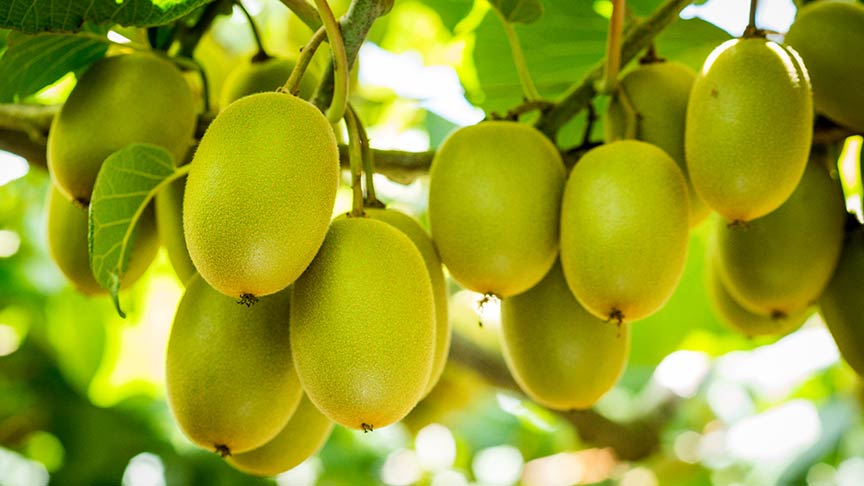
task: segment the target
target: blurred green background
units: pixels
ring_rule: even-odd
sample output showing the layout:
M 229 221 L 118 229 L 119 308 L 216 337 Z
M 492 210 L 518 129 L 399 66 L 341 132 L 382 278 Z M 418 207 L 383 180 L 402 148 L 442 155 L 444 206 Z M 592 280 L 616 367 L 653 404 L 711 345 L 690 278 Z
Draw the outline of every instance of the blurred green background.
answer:
M 183 290 L 162 251 L 146 275 L 121 297 L 129 318 L 118 318 L 108 297 L 89 298 L 76 293 L 47 255 L 43 204 L 50 183 L 45 169 L 0 151 L 0 485 L 125 484 L 138 486 L 199 484 L 360 485 L 369 484 L 457 486 L 463 484 L 508 485 L 620 484 L 628 486 L 717 484 L 864 485 L 864 427 L 861 383 L 844 363 L 818 315 L 787 337 L 749 339 L 723 326 L 714 314 L 705 291 L 705 250 L 710 222 L 693 230 L 686 272 L 674 297 L 660 313 L 634 325 L 631 358 L 622 380 L 590 411 L 556 414 L 534 404 L 515 389 L 500 356 L 497 303 L 477 307 L 481 297 L 450 282 L 450 308 L 455 337 L 450 361 L 440 384 L 404 421 L 367 435 L 337 426 L 322 452 L 295 469 L 273 479 L 257 479 L 234 471 L 215 454 L 194 448 L 175 425 L 164 398 L 164 354 L 172 317 Z M 361 54 L 352 98 L 376 148 L 421 151 L 435 148 L 452 128 L 480 121 L 486 112 L 503 112 L 521 103 L 521 91 L 502 27 L 484 0 L 399 0 L 390 14 L 378 22 Z M 555 99 L 603 58 L 610 1 L 544 0 L 545 14 L 537 23 L 516 28 L 541 95 Z M 745 26 L 748 2 L 715 0 L 689 8 L 656 40 L 659 54 L 698 69 L 709 50 Z M 245 19 L 237 10 L 218 19 L 194 53 L 208 74 L 213 104 L 227 73 L 256 50 Z M 311 33 L 277 1 L 245 0 L 272 54 L 292 55 Z M 375 176 L 380 198 L 425 222 L 428 179 L 424 176 L 398 183 Z M 859 137 L 852 137 L 837 160 L 852 209 L 860 210 Z M 785 32 L 796 11 L 791 1 L 764 0 L 759 19 L 763 27 Z M 76 80 L 72 72 L 57 83 L 21 101 L 48 104 L 62 102 Z M 582 114 L 561 131 L 560 146 L 578 145 L 586 122 Z M 633 0 L 629 3 L 635 15 L 649 14 L 661 1 Z M 350 190 L 341 187 L 336 212 L 350 207 Z M 594 139 L 602 139 L 602 120 L 593 127 Z M 328 58 L 319 54 L 314 68 L 321 70 Z M 346 1 L 333 1 L 337 14 L 348 6 Z M 594 105 L 602 114 L 606 100 L 600 96 Z

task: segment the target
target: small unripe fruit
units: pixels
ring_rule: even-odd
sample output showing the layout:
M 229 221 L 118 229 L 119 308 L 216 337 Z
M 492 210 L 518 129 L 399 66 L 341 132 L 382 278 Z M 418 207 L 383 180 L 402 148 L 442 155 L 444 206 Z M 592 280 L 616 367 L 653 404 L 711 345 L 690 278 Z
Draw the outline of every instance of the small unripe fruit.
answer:
M 88 214 L 87 209 L 77 207 L 72 203 L 52 184 L 46 201 L 47 237 L 48 247 L 51 257 L 69 281 L 82 293 L 92 295 L 108 293 L 96 280 L 89 265 L 88 244 Z M 121 287 L 126 288 L 133 284 L 147 269 L 158 252 L 159 244 L 153 209 L 151 205 L 145 211 L 138 222 L 126 272 L 122 278 Z
M 813 110 L 810 83 L 806 70 L 797 54 L 793 50 L 762 38 L 745 38 L 727 41 L 716 48 L 707 59 L 693 86 L 688 105 L 685 139 L 685 150 L 690 179 L 696 191 L 708 205 L 729 221 L 746 222 L 764 215 L 779 207 L 793 192 L 804 171 L 808 159 L 812 136 Z
M 864 265 L 864 234 L 859 227 L 852 233 L 846 236 L 842 254 L 834 275 L 820 300 L 821 314 L 839 349 L 841 355 L 844 359 L 859 376 L 864 377 L 864 326 L 861 321 L 864 314 Z
M 470 290 L 505 297 L 515 295 L 532 287 L 542 279 L 554 262 L 558 246 L 558 217 L 565 176 L 565 168 L 556 147 L 533 127 L 514 122 L 494 121 L 458 129 L 447 137 L 436 153 L 430 169 L 429 214 L 431 232 L 442 261 L 456 280 Z
M 560 265 L 557 261 L 546 277 L 535 287 L 519 295 L 503 300 L 501 310 L 503 353 L 509 369 L 522 390 L 540 404 L 558 410 L 584 409 L 590 407 L 615 384 L 625 367 L 629 348 L 629 324 L 606 322 L 597 318 L 584 309 L 572 295 L 564 278 Z
M 159 237 L 166 250 L 170 262 L 179 280 L 185 284 L 197 273 L 189 255 L 183 230 L 182 215 L 183 195 L 185 190 L 186 178 L 182 177 L 164 188 L 155 198 L 156 220 L 159 231 Z
M 861 88 L 861 83 L 864 78 L 864 30 L 864 5 L 855 1 L 819 1 L 806 4 L 799 11 L 785 38 L 785 42 L 799 52 L 812 79 L 814 109 L 839 124 L 860 132 L 864 131 L 864 92 Z

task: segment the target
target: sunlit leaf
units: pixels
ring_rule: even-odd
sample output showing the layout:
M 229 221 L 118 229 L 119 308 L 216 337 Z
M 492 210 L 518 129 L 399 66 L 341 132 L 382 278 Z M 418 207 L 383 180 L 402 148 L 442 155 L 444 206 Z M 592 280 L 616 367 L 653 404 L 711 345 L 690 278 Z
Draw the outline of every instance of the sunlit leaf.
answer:
M 107 38 L 103 39 L 64 34 L 52 34 L 26 35 L 13 32 L 8 39 L 7 49 L 0 61 L 0 77 L 3 81 L 0 85 L 0 103 L 14 102 L 34 93 L 52 84 L 69 72 L 78 70 L 105 56 L 109 44 Z
M 170 22 L 188 13 L 197 7 L 208 3 L 213 0 L 68 0 L 59 2 L 55 0 L 6 0 L 0 10 L 0 27 L 31 33 L 50 31 L 55 32 L 76 32 L 81 30 L 85 22 L 91 22 L 97 24 L 117 24 L 125 26 L 152 26 Z
M 424 4 L 433 9 L 438 13 L 445 27 L 452 32 L 457 24 L 471 11 L 474 2 L 471 0 L 419 0 L 420 3 Z
M 176 170 L 172 155 L 163 148 L 148 144 L 132 144 L 110 155 L 102 165 L 96 180 L 89 209 L 89 243 L 90 265 L 97 282 L 111 293 L 118 313 L 125 318 L 120 306 L 118 296 L 122 281 L 128 267 L 130 252 L 135 236 L 135 226 L 149 203 L 161 187 L 169 183 Z

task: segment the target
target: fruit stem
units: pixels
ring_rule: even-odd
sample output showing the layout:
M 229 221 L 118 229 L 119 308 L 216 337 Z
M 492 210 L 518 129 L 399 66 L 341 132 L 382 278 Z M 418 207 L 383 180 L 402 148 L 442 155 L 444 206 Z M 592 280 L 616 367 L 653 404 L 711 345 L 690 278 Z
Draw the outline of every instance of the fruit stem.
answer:
M 498 9 L 493 9 L 497 14 L 502 23 L 507 38 L 510 45 L 513 61 L 518 73 L 523 92 L 524 98 L 529 102 L 537 100 L 541 98 L 531 77 L 527 65 L 517 34 L 512 24 L 502 15 Z
M 316 30 L 305 46 L 301 48 L 300 54 L 294 67 L 288 79 L 281 90 L 297 96 L 300 88 L 300 82 L 310 63 L 315 53 L 322 42 L 326 37 L 326 32 L 323 26 Z
M 334 84 L 334 91 L 330 106 L 327 111 L 328 120 L 332 123 L 337 123 L 344 115 L 347 103 L 349 76 L 349 67 L 344 42 L 339 24 L 336 20 L 333 13 L 328 4 L 327 0 L 315 0 L 317 7 L 325 28 L 330 46 L 333 60 Z
M 605 93 L 609 93 L 613 92 L 617 84 L 617 79 L 621 64 L 621 50 L 624 14 L 626 9 L 626 5 L 625 0 L 613 0 L 613 10 L 610 18 L 609 29 L 607 38 L 606 59 L 606 63 L 604 77 L 601 90 Z
M 538 111 L 542 114 L 544 112 L 554 107 L 554 103 L 544 100 L 530 100 L 524 102 L 517 106 L 508 110 L 503 116 L 494 112 L 487 115 L 487 120 L 499 120 L 518 121 L 519 117 L 527 113 Z
M 749 15 L 749 20 L 747 28 L 756 30 L 756 17 L 758 2 L 758 0 L 751 0 L 750 4 Z
M 256 25 L 252 16 L 242 3 L 242 0 L 234 0 L 234 4 L 236 5 L 246 18 L 258 49 L 257 53 L 252 57 L 252 62 L 263 62 L 271 58 L 266 51 L 263 45 L 261 34 Z
M 176 35 L 180 45 L 176 55 L 184 57 L 192 58 L 195 50 L 200 41 L 203 36 L 209 29 L 216 17 L 220 14 L 224 1 L 214 1 L 207 5 L 196 23 L 191 27 L 182 26 L 179 30 Z
M 581 143 L 579 147 L 586 147 L 591 144 L 591 140 L 590 140 L 593 129 L 595 123 L 598 119 L 597 112 L 593 102 L 589 102 L 586 106 L 587 111 L 586 120 L 586 124 Z
M 765 31 L 757 28 L 756 23 L 756 17 L 758 2 L 758 0 L 750 0 L 749 18 L 749 22 L 742 35 L 743 38 L 760 37 L 765 37 Z
M 657 50 L 654 42 L 651 42 L 648 47 L 645 54 L 639 59 L 639 65 L 646 65 L 658 63 L 662 63 L 666 61 L 666 59 L 660 56 L 657 52 Z
M 617 87 L 616 94 L 625 113 L 625 130 L 624 139 L 632 140 L 637 138 L 638 128 L 639 114 L 628 95 L 622 84 Z
M 374 164 L 374 156 L 369 141 L 368 135 L 362 122 L 351 104 L 349 102 L 347 109 L 354 118 L 357 123 L 358 134 L 361 148 L 363 167 L 366 185 L 366 196 L 364 201 L 365 207 L 373 207 L 382 208 L 386 206 L 377 198 L 374 185 L 374 175 L 375 171 Z
M 180 67 L 187 69 L 196 71 L 200 77 L 201 83 L 203 107 L 203 112 L 207 113 L 211 110 L 210 99 L 210 91 L 209 82 L 203 67 L 196 59 L 192 58 L 178 56 L 169 58 L 173 62 Z
M 362 171 L 363 159 L 359 130 L 359 123 L 355 113 L 350 109 L 345 112 L 345 118 L 348 131 L 349 141 L 349 158 L 353 195 L 352 210 L 349 216 L 358 217 L 362 217 L 365 215 L 364 211 L 362 187 Z

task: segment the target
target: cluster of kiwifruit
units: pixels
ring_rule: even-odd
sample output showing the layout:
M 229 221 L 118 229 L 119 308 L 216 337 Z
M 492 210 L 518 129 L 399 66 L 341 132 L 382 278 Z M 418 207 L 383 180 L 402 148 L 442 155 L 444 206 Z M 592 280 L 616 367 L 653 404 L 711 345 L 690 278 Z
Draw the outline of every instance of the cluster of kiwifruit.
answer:
M 605 116 L 606 143 L 587 151 L 568 174 L 559 149 L 536 128 L 514 121 L 487 121 L 454 131 L 439 147 L 430 168 L 429 217 L 431 236 L 413 219 L 392 209 L 368 208 L 331 219 L 339 177 L 339 153 L 332 125 L 312 103 L 254 81 L 254 64 L 230 83 L 223 107 L 195 148 L 188 177 L 169 186 L 140 220 L 124 284 L 130 284 L 147 268 L 158 246 L 154 222 L 186 290 L 177 310 L 167 349 L 167 399 L 182 430 L 194 443 L 223 454 L 234 467 L 257 474 L 274 474 L 293 467 L 320 448 L 335 423 L 367 431 L 401 420 L 435 385 L 446 363 L 450 336 L 443 265 L 464 288 L 501 299 L 504 357 L 520 387 L 537 402 L 559 410 L 589 407 L 614 385 L 627 362 L 630 324 L 657 312 L 674 292 L 684 268 L 690 229 L 717 211 L 709 270 L 711 295 L 722 318 L 748 335 L 785 333 L 800 325 L 817 302 L 847 361 L 864 374 L 864 301 L 857 294 L 864 278 L 864 235 L 848 219 L 839 182 L 826 169 L 824 150 L 812 143 L 814 112 L 851 130 L 864 131 L 864 96 L 855 83 L 864 77 L 864 66 L 840 55 L 837 46 L 864 46 L 864 6 L 840 2 L 820 2 L 802 9 L 783 46 L 756 30 L 716 47 L 698 74 L 679 64 L 652 58 L 629 72 L 619 83 Z M 182 161 L 193 140 L 196 102 L 180 72 L 164 59 L 141 53 L 106 58 L 93 65 L 76 86 L 51 127 L 47 159 L 54 184 L 48 209 L 50 248 L 62 271 L 85 293 L 101 292 L 88 265 L 86 208 L 103 158 L 134 141 L 161 145 Z

